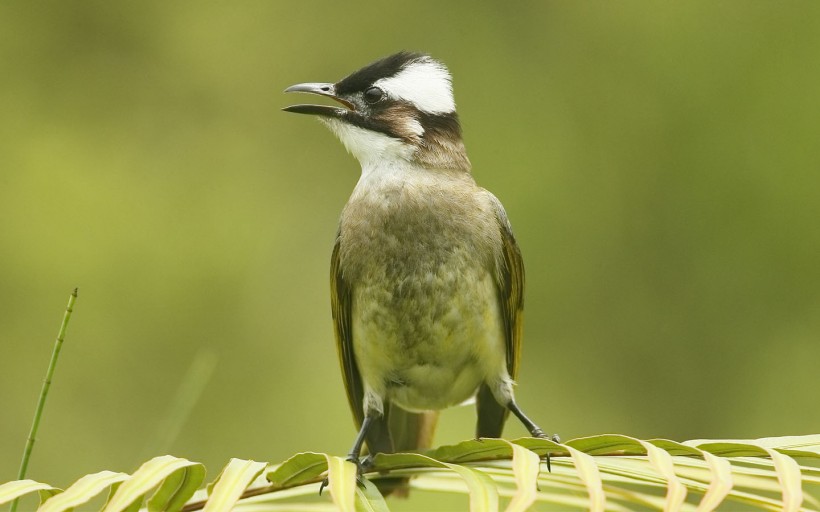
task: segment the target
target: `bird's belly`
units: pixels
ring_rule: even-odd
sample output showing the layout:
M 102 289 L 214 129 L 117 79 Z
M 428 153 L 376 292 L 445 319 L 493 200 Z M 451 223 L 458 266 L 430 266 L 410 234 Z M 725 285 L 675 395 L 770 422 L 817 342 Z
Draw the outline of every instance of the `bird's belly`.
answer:
M 489 376 L 505 372 L 505 349 L 501 319 L 494 280 L 487 270 L 467 265 L 446 266 L 442 268 L 459 268 L 459 272 L 440 270 L 421 275 L 415 274 L 392 280 L 383 276 L 356 284 L 353 300 L 353 343 L 356 360 L 366 389 L 409 410 L 436 410 L 459 404 L 472 397 L 481 383 Z
M 456 369 L 426 364 L 419 365 L 409 368 L 398 378 L 403 378 L 406 384 L 388 387 L 386 398 L 409 411 L 440 410 L 464 402 L 474 396 L 484 376 L 482 370 L 477 364 L 473 363 Z

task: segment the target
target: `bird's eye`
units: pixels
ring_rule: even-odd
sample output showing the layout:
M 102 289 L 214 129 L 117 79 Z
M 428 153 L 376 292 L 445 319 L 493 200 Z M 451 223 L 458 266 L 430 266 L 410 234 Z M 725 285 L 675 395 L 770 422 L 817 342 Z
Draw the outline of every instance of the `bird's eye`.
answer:
M 384 96 L 383 90 L 377 87 L 371 87 L 364 92 L 364 97 L 365 101 L 371 104 L 375 103 L 381 100 Z

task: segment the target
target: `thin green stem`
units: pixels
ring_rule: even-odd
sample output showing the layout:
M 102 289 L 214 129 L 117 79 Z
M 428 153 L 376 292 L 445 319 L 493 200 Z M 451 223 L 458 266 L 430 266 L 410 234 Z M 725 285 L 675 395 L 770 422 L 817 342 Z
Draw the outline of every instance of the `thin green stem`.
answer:
M 78 289 L 76 287 L 70 296 L 58 334 L 55 343 L 45 379 L 41 391 L 38 401 L 29 435 L 26 443 L 17 479 L 22 480 L 25 478 L 29 462 L 37 434 L 45 403 L 51 384 L 59 355 L 64 339 L 68 323 L 72 314 L 74 305 L 78 295 Z M 18 500 L 14 500 L 11 505 L 10 512 L 15 512 L 18 504 Z

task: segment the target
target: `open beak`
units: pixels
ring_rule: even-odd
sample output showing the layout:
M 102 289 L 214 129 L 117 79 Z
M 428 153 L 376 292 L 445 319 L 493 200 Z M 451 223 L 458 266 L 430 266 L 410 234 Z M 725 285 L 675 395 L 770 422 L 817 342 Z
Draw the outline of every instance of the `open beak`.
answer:
M 285 107 L 281 110 L 288 112 L 316 115 L 328 117 L 340 117 L 351 111 L 356 111 L 353 104 L 337 96 L 335 92 L 335 85 L 330 83 L 301 83 L 289 87 L 283 92 L 304 92 L 328 97 L 342 104 L 345 108 L 334 106 L 307 104 L 302 104 Z

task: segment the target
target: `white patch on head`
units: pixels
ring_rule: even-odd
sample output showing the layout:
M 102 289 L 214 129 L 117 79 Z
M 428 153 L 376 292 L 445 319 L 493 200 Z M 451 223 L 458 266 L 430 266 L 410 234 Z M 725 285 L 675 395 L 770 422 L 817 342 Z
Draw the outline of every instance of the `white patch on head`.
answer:
M 452 90 L 452 78 L 444 65 L 428 57 L 424 57 L 410 63 L 394 76 L 376 81 L 374 85 L 384 90 L 389 97 L 410 102 L 421 111 L 431 114 L 442 114 L 455 112 L 455 105 Z
M 351 125 L 341 120 L 330 118 L 319 118 L 323 123 L 328 126 L 341 141 L 349 152 L 362 164 L 363 169 L 370 168 L 381 162 L 389 162 L 398 160 L 409 161 L 416 150 L 415 147 L 400 140 L 379 132 L 369 130 Z M 419 122 L 413 120 L 422 134 L 423 130 Z

